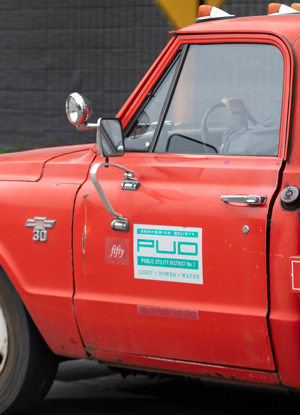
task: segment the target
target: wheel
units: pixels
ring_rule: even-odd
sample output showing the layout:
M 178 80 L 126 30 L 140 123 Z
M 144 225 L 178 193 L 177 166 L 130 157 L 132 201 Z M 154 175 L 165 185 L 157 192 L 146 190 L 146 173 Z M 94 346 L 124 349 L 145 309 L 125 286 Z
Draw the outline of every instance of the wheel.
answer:
M 52 353 L 40 335 L 12 284 L 2 269 L 0 267 L 0 415 L 19 413 L 29 409 L 41 401 L 50 389 L 56 374 L 59 358 Z

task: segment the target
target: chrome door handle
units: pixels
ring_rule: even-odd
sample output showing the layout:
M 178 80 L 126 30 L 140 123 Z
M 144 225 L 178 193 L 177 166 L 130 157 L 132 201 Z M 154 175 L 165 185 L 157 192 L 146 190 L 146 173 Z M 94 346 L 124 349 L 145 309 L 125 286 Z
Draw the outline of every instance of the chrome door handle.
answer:
M 225 202 L 225 203 L 229 202 L 236 203 L 246 203 L 250 205 L 261 206 L 265 204 L 267 200 L 267 196 L 249 195 L 223 195 L 225 196 L 221 196 L 221 201 Z

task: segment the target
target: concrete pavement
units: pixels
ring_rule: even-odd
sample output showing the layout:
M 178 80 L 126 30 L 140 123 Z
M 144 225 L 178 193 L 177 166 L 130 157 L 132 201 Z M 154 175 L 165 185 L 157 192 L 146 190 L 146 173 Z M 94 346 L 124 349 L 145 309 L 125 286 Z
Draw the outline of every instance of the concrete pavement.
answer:
M 161 380 L 157 378 L 152 379 L 143 375 L 129 376 L 124 380 L 121 375 L 93 361 L 78 360 L 61 363 L 58 372 L 56 379 L 48 395 L 39 408 L 31 411 L 29 415 L 93 415 L 97 414 L 112 415 L 128 414 L 133 415 L 166 415 L 166 413 L 174 415 L 251 414 L 257 415 L 275 412 L 293 414 L 299 414 L 300 400 L 282 393 L 250 387 L 240 388 L 217 384 L 212 385 L 196 383 L 187 379 L 166 378 Z

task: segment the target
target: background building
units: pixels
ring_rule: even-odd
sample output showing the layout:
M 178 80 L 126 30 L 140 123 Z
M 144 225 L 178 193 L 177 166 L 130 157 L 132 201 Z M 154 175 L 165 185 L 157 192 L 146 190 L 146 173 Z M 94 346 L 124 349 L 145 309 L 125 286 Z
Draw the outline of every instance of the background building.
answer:
M 200 1 L 194 0 L 83 0 L 13 0 L 9 2 L 0 0 L 0 49 L 1 53 L 0 68 L 0 89 L 2 100 L 0 116 L 1 128 L 0 151 L 28 149 L 37 147 L 76 144 L 95 141 L 95 132 L 77 132 L 67 120 L 64 108 L 66 98 L 70 92 L 79 92 L 90 99 L 94 104 L 94 113 L 90 121 L 95 122 L 99 116 L 110 117 L 115 115 L 158 55 L 169 40 L 169 31 L 173 30 L 174 20 L 178 27 L 181 21 L 172 18 L 172 9 L 179 11 L 179 16 L 184 15 L 181 10 L 189 10 L 189 15 L 185 19 L 195 20 Z M 245 0 L 208 0 L 201 3 L 218 5 L 225 10 L 237 15 L 266 14 L 269 1 L 259 0 L 246 2 Z

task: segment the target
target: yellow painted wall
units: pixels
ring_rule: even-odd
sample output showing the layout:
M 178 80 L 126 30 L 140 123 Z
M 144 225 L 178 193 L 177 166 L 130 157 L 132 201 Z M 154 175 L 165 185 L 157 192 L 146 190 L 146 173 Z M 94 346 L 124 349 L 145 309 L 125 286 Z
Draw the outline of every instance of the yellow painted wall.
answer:
M 203 3 L 204 4 L 211 5 L 216 7 L 221 8 L 222 6 L 226 1 L 227 0 L 204 0 Z

